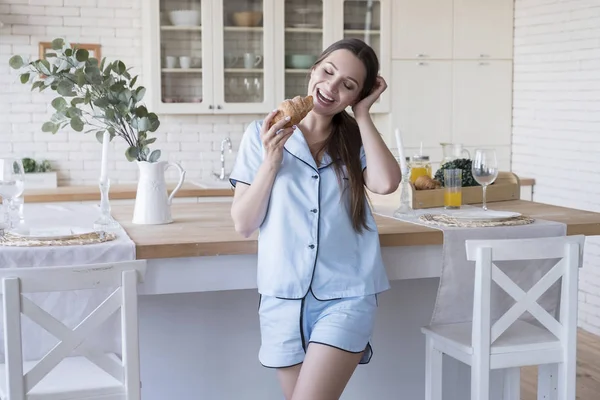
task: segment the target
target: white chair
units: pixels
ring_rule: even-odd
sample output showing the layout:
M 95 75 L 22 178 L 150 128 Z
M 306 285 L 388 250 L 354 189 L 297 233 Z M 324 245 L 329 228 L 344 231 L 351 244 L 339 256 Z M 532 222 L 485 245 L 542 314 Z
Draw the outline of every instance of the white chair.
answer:
M 489 400 L 490 369 L 506 369 L 504 385 L 504 400 L 520 400 L 520 367 L 530 365 L 545 366 L 558 363 L 557 389 L 555 394 L 559 400 L 575 400 L 578 281 L 578 269 L 581 265 L 584 242 L 584 236 L 575 236 L 509 240 L 466 240 L 467 260 L 476 261 L 475 272 L 473 318 L 472 322 L 443 325 L 432 325 L 421 329 L 426 336 L 426 400 L 442 400 L 442 355 L 445 354 L 471 366 L 471 400 Z M 544 259 L 561 259 L 526 293 L 493 263 L 497 261 L 522 260 L 540 260 Z M 490 316 L 490 296 L 493 281 L 516 301 L 502 317 L 492 323 Z M 558 321 L 536 302 L 561 277 L 560 316 Z M 525 311 L 529 312 L 539 324 L 533 324 L 518 319 Z
M 5 364 L 0 364 L 0 399 L 5 400 L 23 400 L 27 399 L 46 400 L 76 399 L 95 400 L 140 400 L 140 375 L 138 334 L 137 283 L 143 281 L 146 268 L 145 260 L 64 267 L 18 268 L 0 269 L 1 292 L 3 297 Z M 96 309 L 87 316 L 72 330 L 31 301 L 23 294 L 30 293 L 67 291 L 97 288 L 116 288 Z M 25 315 L 60 340 L 41 360 L 23 362 L 21 332 L 21 314 Z M 111 353 L 105 354 L 87 345 L 84 341 L 90 334 L 120 308 L 121 314 L 122 359 Z

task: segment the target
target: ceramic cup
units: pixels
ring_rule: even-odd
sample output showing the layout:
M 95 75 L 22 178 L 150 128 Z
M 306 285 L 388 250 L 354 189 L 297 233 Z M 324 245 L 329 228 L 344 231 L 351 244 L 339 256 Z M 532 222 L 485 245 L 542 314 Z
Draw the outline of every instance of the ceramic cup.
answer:
M 173 56 L 167 56 L 166 59 L 166 64 L 167 68 L 176 68 L 177 60 L 177 58 Z
M 191 66 L 191 61 L 192 61 L 191 57 L 187 56 L 180 56 L 179 59 L 180 64 L 181 68 L 185 69 L 189 69 Z

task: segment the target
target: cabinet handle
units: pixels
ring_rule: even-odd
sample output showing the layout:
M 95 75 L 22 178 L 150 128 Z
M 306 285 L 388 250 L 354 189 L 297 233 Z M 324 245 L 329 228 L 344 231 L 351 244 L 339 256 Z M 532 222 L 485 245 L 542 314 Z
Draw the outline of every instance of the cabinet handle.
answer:
M 213 109 L 213 105 L 209 105 L 208 108 L 212 110 Z
M 488 65 L 491 63 L 487 62 L 479 62 L 479 65 L 482 66 Z
M 428 64 L 425 62 L 418 62 L 417 65 L 422 66 L 424 66 Z
M 489 55 L 487 54 L 480 54 L 480 58 L 489 58 Z
M 222 109 L 222 106 L 221 105 L 217 105 L 217 109 Z
M 420 58 L 427 57 L 427 55 L 425 54 L 417 54 L 417 57 Z

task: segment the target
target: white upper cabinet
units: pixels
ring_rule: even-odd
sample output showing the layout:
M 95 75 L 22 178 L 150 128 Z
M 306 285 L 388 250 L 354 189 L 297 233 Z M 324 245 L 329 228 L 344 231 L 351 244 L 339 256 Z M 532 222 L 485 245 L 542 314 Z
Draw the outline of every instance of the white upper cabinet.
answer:
M 267 113 L 275 107 L 275 55 L 273 43 L 274 33 L 274 0 L 150 0 L 144 9 L 144 55 L 147 78 L 148 98 L 154 112 L 174 114 Z
M 392 59 L 452 59 L 453 13 L 453 0 L 394 0 L 392 8 L 393 21 L 392 32 L 393 41 L 392 54 Z
M 512 59 L 513 51 L 513 0 L 454 0 L 454 58 L 459 59 Z
M 452 61 L 402 60 L 396 60 L 392 62 L 394 80 L 391 89 L 394 94 L 394 101 L 392 105 L 393 129 L 397 128 L 401 130 L 404 146 L 409 147 L 419 147 L 422 142 L 424 147 L 438 146 L 439 142 L 450 142 L 452 138 Z
M 512 111 L 512 62 L 508 60 L 466 61 L 454 61 L 453 88 L 453 141 L 471 146 L 476 145 L 510 145 L 511 141 Z

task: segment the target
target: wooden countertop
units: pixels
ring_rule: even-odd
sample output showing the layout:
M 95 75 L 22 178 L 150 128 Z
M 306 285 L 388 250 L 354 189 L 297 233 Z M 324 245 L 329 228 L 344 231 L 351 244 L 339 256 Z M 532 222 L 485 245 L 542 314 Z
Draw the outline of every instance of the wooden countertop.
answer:
M 85 185 L 79 186 L 76 185 L 72 186 L 61 186 L 57 188 L 47 189 L 36 189 L 26 190 L 24 198 L 26 202 L 54 202 L 77 201 L 100 201 L 100 195 L 98 186 L 94 185 Z M 232 196 L 234 192 L 229 188 L 215 188 L 208 189 L 200 187 L 191 183 L 184 183 L 181 189 L 176 193 L 175 197 L 209 197 Z M 135 199 L 137 187 L 137 184 L 117 184 L 110 187 L 110 199 Z M 535 184 L 535 180 L 531 178 L 520 178 L 521 186 L 531 186 Z M 176 184 L 170 182 L 167 186 L 170 192 Z
M 57 202 L 80 201 L 100 201 L 100 194 L 98 186 L 93 185 L 87 186 L 62 186 L 50 189 L 32 189 L 25 192 L 24 198 L 25 202 Z M 204 197 L 233 196 L 233 191 L 229 188 L 220 188 L 208 189 L 200 187 L 191 183 L 184 183 L 180 189 L 175 195 L 176 198 L 187 197 Z M 111 186 L 109 195 L 110 199 L 135 199 L 137 188 L 137 184 L 116 184 Z M 175 187 L 176 183 L 168 183 L 167 186 L 169 192 Z
M 235 232 L 230 215 L 230 202 L 207 202 L 203 203 L 172 204 L 172 213 L 175 223 L 164 225 L 136 225 L 131 223 L 133 205 L 112 205 L 112 215 L 124 228 L 130 237 L 136 244 L 137 259 L 168 258 L 244 254 L 254 254 L 257 250 L 256 234 L 246 239 Z M 490 203 L 491 209 L 516 211 L 537 218 L 567 223 L 568 227 L 568 234 L 600 235 L 600 214 L 520 200 Z M 437 229 L 403 222 L 375 215 L 382 246 L 438 245 L 443 243 L 443 232 Z

